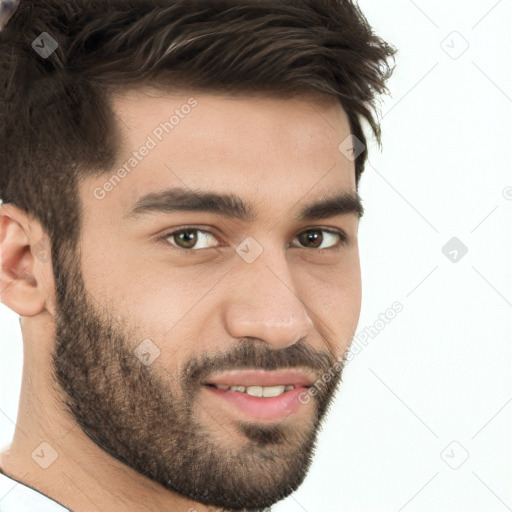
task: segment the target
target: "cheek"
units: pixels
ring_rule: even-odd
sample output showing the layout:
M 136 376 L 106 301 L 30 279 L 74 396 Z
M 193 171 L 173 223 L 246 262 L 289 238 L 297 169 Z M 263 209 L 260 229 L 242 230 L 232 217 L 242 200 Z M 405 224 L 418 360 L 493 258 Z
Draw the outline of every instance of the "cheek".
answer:
M 302 298 L 318 317 L 322 319 L 336 334 L 338 340 L 352 337 L 357 327 L 361 308 L 362 293 L 360 264 L 357 252 L 347 256 L 338 266 L 309 268 L 307 273 L 308 279 L 302 277 L 300 287 L 302 291 Z
M 107 278 L 109 282 L 101 284 L 109 295 L 109 300 L 128 324 L 136 328 L 143 336 L 152 339 L 163 351 L 171 346 L 176 350 L 180 349 L 180 343 L 190 350 L 190 338 L 197 340 L 198 333 L 215 300 L 215 285 L 223 275 L 205 267 L 201 269 L 192 267 L 172 268 L 169 263 L 165 266 L 144 264 L 128 259 L 123 266 L 124 273 L 120 266 Z M 141 261 L 151 262 L 149 256 Z
M 338 332 L 350 333 L 356 329 L 359 318 L 361 306 L 361 283 L 357 276 L 345 276 L 337 280 L 332 280 L 327 287 L 326 285 L 323 289 L 321 304 L 322 304 L 321 315 L 333 324 L 333 328 Z
M 350 338 L 354 335 L 358 324 L 361 309 L 362 295 L 362 291 L 361 274 L 359 258 L 357 254 L 349 272 L 345 276 L 342 282 L 342 295 L 341 297 L 343 308 L 337 307 L 341 309 L 340 313 L 345 331 Z

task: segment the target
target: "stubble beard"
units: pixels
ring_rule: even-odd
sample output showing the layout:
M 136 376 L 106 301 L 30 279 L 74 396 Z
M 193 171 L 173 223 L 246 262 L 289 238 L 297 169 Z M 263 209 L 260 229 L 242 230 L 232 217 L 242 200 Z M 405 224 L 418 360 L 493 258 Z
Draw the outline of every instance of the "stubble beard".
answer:
M 227 354 L 220 354 L 214 358 L 203 355 L 193 356 L 182 369 L 180 383 L 169 379 L 140 362 L 133 350 L 141 341 L 127 321 L 120 322 L 106 307 L 101 314 L 94 305 L 94 299 L 89 302 L 78 263 L 74 263 L 70 269 L 61 269 L 63 286 L 57 290 L 56 310 L 56 346 L 52 356 L 56 389 L 74 420 L 89 438 L 103 450 L 141 474 L 186 498 L 230 511 L 263 510 L 297 490 L 304 480 L 313 458 L 319 428 L 331 404 L 341 379 L 341 370 L 310 399 L 314 406 L 314 416 L 308 426 L 296 431 L 289 422 L 270 424 L 239 421 L 232 432 L 225 430 L 223 437 L 234 439 L 230 444 L 216 442 L 214 428 L 220 427 L 199 420 L 196 404 L 201 390 L 201 377 L 215 370 L 226 369 L 236 366 L 266 369 L 306 366 L 313 368 L 319 376 L 330 370 L 335 361 L 330 353 L 313 351 L 306 345 L 298 343 L 281 350 L 272 350 L 264 343 L 241 343 Z

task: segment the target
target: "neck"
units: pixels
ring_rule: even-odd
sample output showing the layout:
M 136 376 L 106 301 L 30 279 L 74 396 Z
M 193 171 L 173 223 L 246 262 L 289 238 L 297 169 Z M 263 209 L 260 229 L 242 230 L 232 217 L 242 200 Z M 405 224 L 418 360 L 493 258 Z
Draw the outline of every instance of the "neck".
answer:
M 107 510 L 114 512 L 196 511 L 205 512 L 213 509 L 183 497 L 140 474 L 103 451 L 83 432 L 52 391 L 52 376 L 44 373 L 43 368 L 50 368 L 49 361 L 41 361 L 41 350 L 36 358 L 33 349 L 24 353 L 24 364 L 19 408 L 15 433 L 11 444 L 0 456 L 0 470 L 8 476 L 44 494 L 75 512 L 99 512 Z

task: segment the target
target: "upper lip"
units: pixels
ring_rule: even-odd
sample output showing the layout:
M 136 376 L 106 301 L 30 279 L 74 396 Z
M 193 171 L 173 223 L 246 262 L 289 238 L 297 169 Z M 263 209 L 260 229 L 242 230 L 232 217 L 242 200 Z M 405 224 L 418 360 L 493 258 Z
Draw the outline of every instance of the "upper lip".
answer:
M 202 384 L 224 385 L 233 386 L 237 385 L 246 386 L 260 386 L 293 385 L 296 387 L 311 387 L 313 383 L 313 379 L 305 372 L 301 370 L 290 370 L 268 371 L 253 369 L 255 370 L 234 370 L 215 375 L 211 377 Z

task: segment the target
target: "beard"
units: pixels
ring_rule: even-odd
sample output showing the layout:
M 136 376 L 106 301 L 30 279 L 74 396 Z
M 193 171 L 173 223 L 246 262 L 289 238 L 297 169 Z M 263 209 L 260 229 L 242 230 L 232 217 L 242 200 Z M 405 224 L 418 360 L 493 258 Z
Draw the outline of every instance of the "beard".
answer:
M 328 372 L 336 361 L 329 352 L 318 352 L 299 342 L 283 349 L 274 350 L 260 340 L 243 339 L 228 351 L 215 354 L 200 353 L 192 355 L 181 368 L 160 369 L 142 364 L 133 351 L 143 338 L 125 317 L 114 315 L 113 309 L 95 307 L 94 300 L 88 300 L 77 257 L 68 269 L 55 267 L 60 272 L 56 300 L 56 341 L 52 359 L 56 391 L 74 420 L 88 437 L 106 453 L 171 491 L 194 501 L 232 511 L 262 510 L 288 496 L 301 485 L 311 464 L 320 425 L 332 402 L 341 377 L 341 371 L 317 389 L 317 394 L 310 398 L 314 411 L 311 420 L 292 427 L 290 421 L 266 423 L 240 420 L 224 427 L 222 445 L 211 426 L 198 415 L 197 401 L 206 378 L 214 372 L 245 368 L 268 370 L 302 367 L 309 368 L 318 376 Z M 226 437 L 232 440 L 226 447 Z

